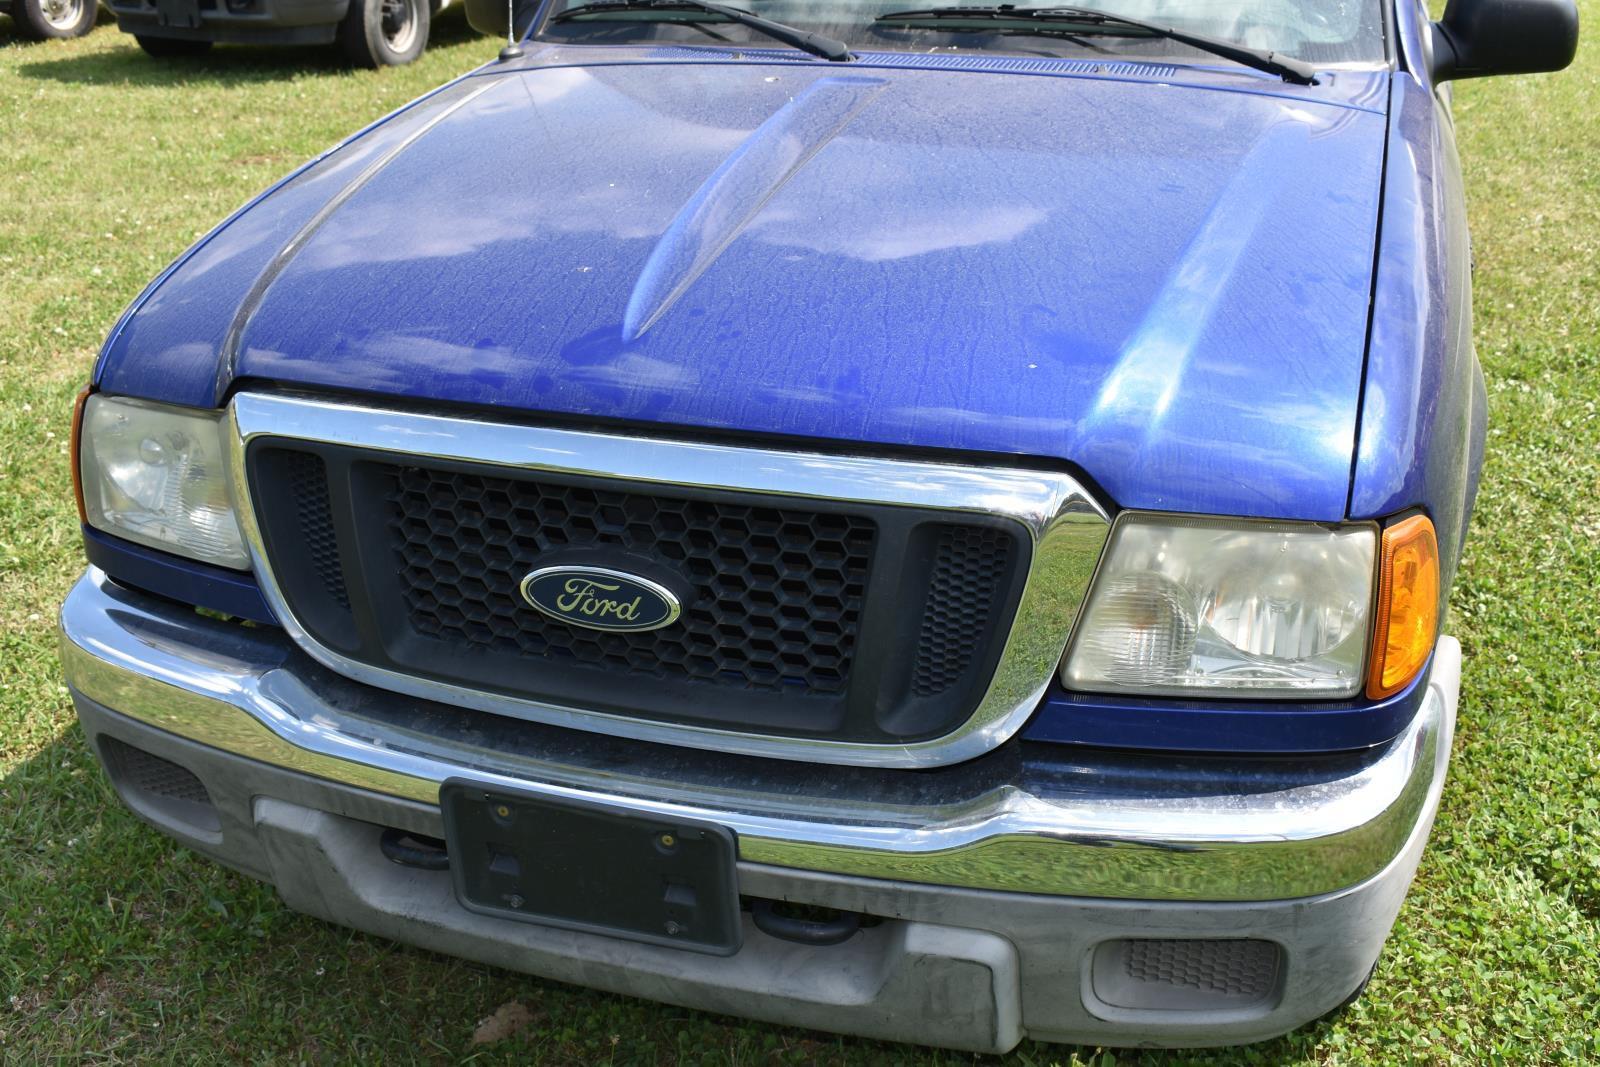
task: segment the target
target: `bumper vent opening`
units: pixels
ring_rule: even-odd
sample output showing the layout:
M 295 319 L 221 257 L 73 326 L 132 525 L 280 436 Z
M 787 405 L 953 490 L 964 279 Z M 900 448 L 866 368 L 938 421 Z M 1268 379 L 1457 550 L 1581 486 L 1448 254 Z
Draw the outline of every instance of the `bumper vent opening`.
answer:
M 1110 1008 L 1141 1011 L 1231 1011 L 1269 1007 L 1279 994 L 1283 952 L 1275 942 L 1252 939 L 1119 939 L 1098 945 L 1092 963 L 1093 996 Z
M 113 781 L 130 806 L 152 820 L 167 825 L 177 824 L 176 829 L 215 835 L 221 831 L 220 817 L 200 779 L 182 766 L 111 737 L 101 737 L 100 747 L 104 763 Z

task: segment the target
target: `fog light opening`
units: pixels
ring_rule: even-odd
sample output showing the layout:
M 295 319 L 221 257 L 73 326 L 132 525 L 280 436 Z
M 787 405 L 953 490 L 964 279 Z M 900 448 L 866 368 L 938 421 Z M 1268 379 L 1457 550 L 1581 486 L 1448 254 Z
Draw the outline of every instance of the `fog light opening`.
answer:
M 1130 1011 L 1175 1012 L 1268 1011 L 1280 994 L 1283 965 L 1282 948 L 1274 942 L 1257 939 L 1119 939 L 1101 943 L 1094 951 L 1089 974 L 1093 998 L 1109 1008 Z
M 180 832 L 209 837 L 219 836 L 222 826 L 219 814 L 201 780 L 185 767 L 109 736 L 103 736 L 98 743 L 109 776 L 129 806 L 151 821 Z

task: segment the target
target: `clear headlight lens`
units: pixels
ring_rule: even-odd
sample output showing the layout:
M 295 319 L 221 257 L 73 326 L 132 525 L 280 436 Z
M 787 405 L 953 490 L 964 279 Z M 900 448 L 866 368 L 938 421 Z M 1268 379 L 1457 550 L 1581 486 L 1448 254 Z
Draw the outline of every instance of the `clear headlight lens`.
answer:
M 1063 683 L 1075 690 L 1148 694 L 1259 697 L 1289 695 L 1325 699 L 1351 696 L 1361 688 L 1368 638 L 1377 533 L 1373 527 L 1219 520 L 1129 513 L 1119 518 L 1062 669 Z
M 80 442 L 80 475 L 87 521 L 97 529 L 139 543 L 233 569 L 248 569 L 249 561 L 228 491 L 220 414 L 95 394 L 85 404 Z

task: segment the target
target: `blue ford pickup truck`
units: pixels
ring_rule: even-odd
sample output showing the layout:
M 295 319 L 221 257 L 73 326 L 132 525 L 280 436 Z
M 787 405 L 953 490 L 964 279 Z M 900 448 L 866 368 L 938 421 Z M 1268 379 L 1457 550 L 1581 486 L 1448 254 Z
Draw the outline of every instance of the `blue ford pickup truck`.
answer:
M 481 0 L 468 15 L 511 41 L 500 58 L 389 116 L 263 193 L 160 274 L 113 328 L 76 415 L 74 453 L 89 568 L 61 610 L 63 666 L 88 740 L 127 806 L 185 845 L 273 884 L 292 908 L 403 942 L 539 975 L 750 1018 L 977 1051 L 1042 1040 L 1183 1047 L 1260 1040 L 1321 1017 L 1361 992 L 1401 904 L 1438 807 L 1456 715 L 1462 652 L 1440 623 L 1467 529 L 1484 442 L 1485 390 L 1470 338 L 1470 256 L 1448 93 L 1453 78 L 1559 69 L 1573 57 L 1578 19 L 1568 0 L 1453 0 L 1438 24 L 1411 0 L 1150 0 L 1121 9 L 875 6 L 862 0 L 606 0 L 525 7 Z

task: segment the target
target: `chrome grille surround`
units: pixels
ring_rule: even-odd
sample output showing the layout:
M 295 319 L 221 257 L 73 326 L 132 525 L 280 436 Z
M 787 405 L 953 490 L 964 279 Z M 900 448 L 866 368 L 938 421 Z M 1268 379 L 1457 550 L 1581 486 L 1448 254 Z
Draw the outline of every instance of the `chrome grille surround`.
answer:
M 232 496 L 263 594 L 291 638 L 314 659 L 350 678 L 393 691 L 535 721 L 650 741 L 815 762 L 892 767 L 932 767 L 972 758 L 1006 741 L 1022 727 L 1051 683 L 1109 531 L 1108 515 L 1076 480 L 1062 472 L 827 454 L 552 428 L 277 394 L 240 393 L 228 404 L 227 437 Z M 404 457 L 425 457 L 615 480 L 835 501 L 850 501 L 1011 518 L 1024 528 L 1032 543 L 1029 574 L 1014 619 L 995 621 L 1010 628 L 1003 653 L 981 702 L 962 726 L 940 738 L 901 745 L 765 735 L 646 720 L 482 692 L 385 669 L 346 657 L 316 641 L 295 619 L 269 566 L 246 475 L 245 451 L 256 438 L 349 446 Z

